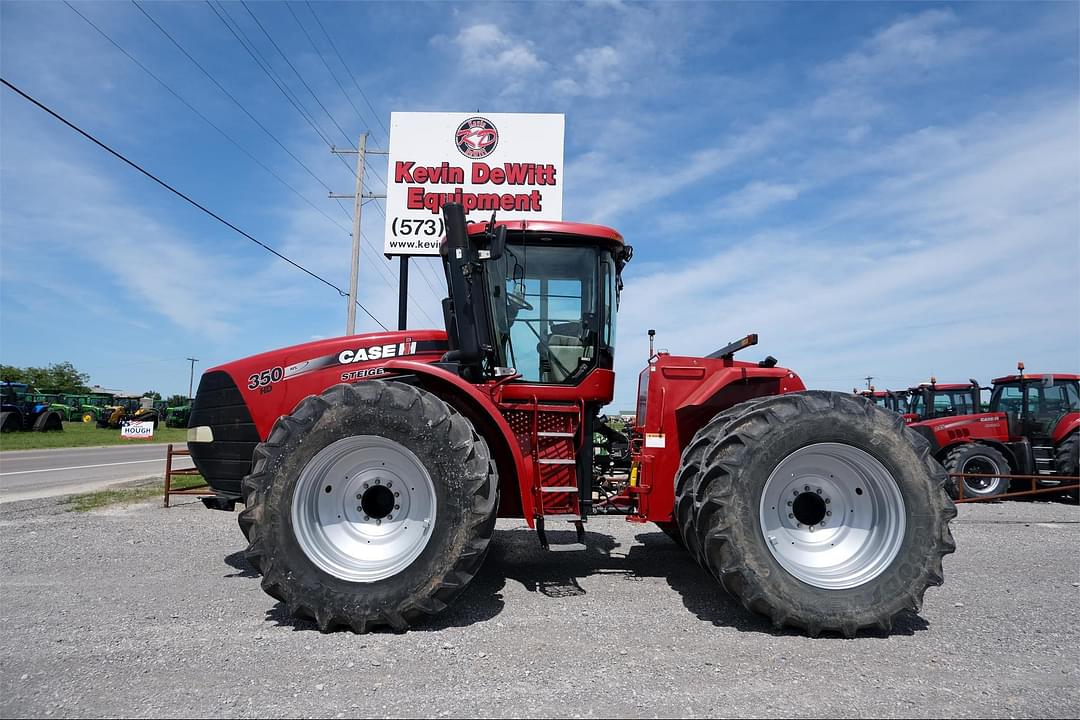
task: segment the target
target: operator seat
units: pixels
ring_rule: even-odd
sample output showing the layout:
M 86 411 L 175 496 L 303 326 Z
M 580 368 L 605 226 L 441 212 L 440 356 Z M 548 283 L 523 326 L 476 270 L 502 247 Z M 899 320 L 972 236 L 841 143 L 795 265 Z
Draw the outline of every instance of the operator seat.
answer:
M 565 382 L 580 366 L 586 348 L 581 337 L 581 322 L 553 323 L 546 348 L 542 342 L 537 347 L 541 362 L 542 374 L 542 382 L 555 383 Z

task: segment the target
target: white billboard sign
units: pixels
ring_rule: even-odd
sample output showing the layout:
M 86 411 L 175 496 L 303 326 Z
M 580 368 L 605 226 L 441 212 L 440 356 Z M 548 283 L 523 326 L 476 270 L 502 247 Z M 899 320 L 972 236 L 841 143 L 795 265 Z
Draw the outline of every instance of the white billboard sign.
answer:
M 393 112 L 391 119 L 384 253 L 390 255 L 437 255 L 444 230 L 440 207 L 448 201 L 463 204 L 469 222 L 487 221 L 494 211 L 499 219 L 562 220 L 564 116 L 560 114 L 405 113 Z

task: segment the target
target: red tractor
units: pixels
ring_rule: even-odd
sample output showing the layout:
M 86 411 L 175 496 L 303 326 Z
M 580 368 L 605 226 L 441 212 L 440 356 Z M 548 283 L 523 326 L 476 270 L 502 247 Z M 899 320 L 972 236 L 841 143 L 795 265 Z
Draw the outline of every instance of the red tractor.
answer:
M 981 393 L 983 389 L 975 379 L 971 379 L 965 384 L 938 384 L 932 376 L 930 383 L 924 383 L 908 389 L 909 401 L 908 414 L 913 422 L 929 420 L 951 416 L 982 412 Z
M 913 422 L 918 418 L 913 414 L 909 412 L 909 402 L 910 390 L 894 391 L 890 390 L 878 391 L 872 387 L 866 390 L 853 389 L 853 393 L 872 400 L 876 406 L 890 410 L 904 417 L 907 422 Z
M 956 511 L 945 490 L 947 477 L 920 436 L 908 430 L 897 416 L 849 394 L 806 390 L 799 377 L 773 360 L 738 362 L 733 355 L 757 341 L 752 335 L 704 357 L 654 353 L 640 376 L 629 474 L 594 476 L 594 431 L 614 389 L 615 318 L 624 266 L 633 254 L 618 232 L 605 227 L 559 222 L 511 222 L 467 225 L 460 204 L 443 207 L 447 230 L 441 249 L 449 296 L 443 303 L 445 330 L 410 330 L 338 338 L 277 350 L 212 368 L 202 376 L 189 423 L 189 445 L 195 464 L 217 492 L 221 507 L 243 500 L 240 524 L 249 541 L 246 557 L 262 577 L 262 588 L 296 617 L 313 619 L 322 631 L 388 626 L 400 631 L 444 610 L 479 571 L 498 517 L 524 518 L 545 548 L 573 537 L 572 549 L 588 541 L 584 525 L 597 514 L 622 514 L 629 522 L 659 524 L 748 609 L 769 617 L 775 625 L 852 635 L 866 626 L 887 632 L 898 613 L 919 610 L 925 589 L 943 582 L 941 557 L 955 549 L 948 526 Z
M 1068 374 L 1025 375 L 1021 362 L 1018 366 L 1019 374 L 994 379 L 988 412 L 969 413 L 917 423 L 912 427 L 929 441 L 936 455 L 950 473 L 966 473 L 990 476 L 964 479 L 964 495 L 970 497 L 1000 496 L 1009 490 L 1009 474 L 1047 476 L 1038 483 L 1046 487 L 1060 485 L 1060 476 L 1077 477 L 1080 427 L 1080 375 Z

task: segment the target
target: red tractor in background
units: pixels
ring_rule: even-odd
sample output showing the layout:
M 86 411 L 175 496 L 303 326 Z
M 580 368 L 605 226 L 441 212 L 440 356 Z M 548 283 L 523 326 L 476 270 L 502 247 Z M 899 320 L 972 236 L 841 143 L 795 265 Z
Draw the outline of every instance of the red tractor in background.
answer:
M 988 497 L 1007 493 L 1010 485 L 1009 474 L 1047 476 L 1038 485 L 1049 487 L 1060 485 L 1059 476 L 1074 477 L 1078 475 L 1078 453 L 1080 446 L 1080 375 L 1059 373 L 1039 375 L 1024 374 L 1023 362 L 1018 364 L 1018 374 L 994 379 L 988 412 L 971 413 L 915 423 L 912 427 L 929 441 L 936 456 L 950 473 L 968 473 L 990 476 L 978 478 L 964 478 L 964 495 L 971 497 Z
M 853 393 L 872 400 L 874 404 L 903 416 L 907 422 L 914 422 L 918 417 L 909 411 L 909 402 L 910 390 L 895 391 L 889 390 L 879 391 L 871 386 L 868 390 L 853 389 Z
M 975 379 L 971 379 L 965 384 L 939 384 L 933 376 L 929 382 L 908 389 L 909 405 L 908 414 L 914 422 L 930 420 L 945 417 L 978 413 L 982 411 L 981 393 L 984 389 Z
M 441 248 L 449 295 L 443 302 L 445 330 L 406 330 L 324 340 L 268 352 L 210 369 L 202 376 L 188 426 L 192 459 L 226 506 L 244 501 L 239 523 L 249 542 L 246 557 L 262 577 L 262 588 L 296 617 L 313 619 L 322 632 L 344 627 L 361 633 L 380 625 L 402 630 L 444 610 L 479 571 L 498 517 L 524 518 L 545 548 L 585 546 L 589 518 L 606 513 L 660 525 L 749 610 L 769 617 L 774 625 L 853 635 L 866 626 L 887 632 L 898 613 L 919 610 L 926 587 L 942 583 L 942 556 L 955 550 L 948 524 L 957 511 L 946 493 L 947 477 L 924 440 L 895 415 L 847 393 L 807 391 L 799 377 L 770 358 L 757 362 L 736 361 L 733 355 L 757 342 L 753 334 L 703 357 L 653 353 L 640 375 L 628 474 L 594 474 L 594 433 L 614 388 L 615 314 L 631 249 L 612 228 L 542 220 L 467 225 L 461 205 L 443 206 L 447 232 Z

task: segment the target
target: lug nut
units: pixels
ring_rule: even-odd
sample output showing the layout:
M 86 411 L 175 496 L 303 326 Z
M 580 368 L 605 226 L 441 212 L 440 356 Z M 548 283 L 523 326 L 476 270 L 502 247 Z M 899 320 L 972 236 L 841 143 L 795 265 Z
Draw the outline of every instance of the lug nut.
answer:
M 787 504 L 789 507 L 793 505 L 792 501 L 787 501 Z
M 798 496 L 798 490 L 793 490 L 793 494 L 794 496 Z
M 804 491 L 809 492 L 810 490 L 810 486 L 806 485 L 805 487 L 804 485 Z
M 801 523 L 797 523 L 797 528 L 802 528 L 802 527 Z
M 400 505 L 395 504 L 394 506 L 394 510 L 398 510 L 400 509 Z
M 377 519 L 376 522 L 377 525 L 381 525 L 381 519 Z
M 829 516 L 831 516 L 831 511 L 826 511 L 826 515 Z
M 808 528 L 810 532 L 814 532 L 815 528 L 812 524 Z
M 831 503 L 831 499 L 829 498 L 825 498 L 825 502 L 826 504 L 830 504 Z
M 822 494 L 822 490 L 817 488 L 816 493 L 820 495 Z
M 363 518 L 364 521 L 368 521 L 370 519 L 368 515 L 364 515 Z M 358 510 L 360 509 L 359 507 Z
M 376 478 L 374 482 L 376 485 L 380 485 L 381 483 L 381 478 Z
M 793 513 L 788 513 L 788 515 L 789 519 L 793 519 Z
M 362 500 L 362 494 L 357 494 L 356 497 L 357 500 Z
M 363 488 L 366 489 L 369 487 L 369 483 L 368 482 L 364 482 L 362 485 Z
M 388 481 L 386 484 L 387 489 L 392 487 L 392 481 Z
M 400 496 L 400 492 L 395 491 L 394 494 L 395 497 L 399 497 Z

